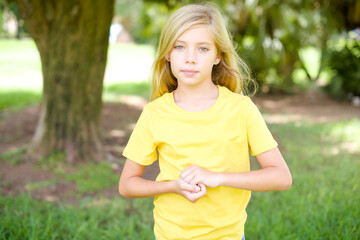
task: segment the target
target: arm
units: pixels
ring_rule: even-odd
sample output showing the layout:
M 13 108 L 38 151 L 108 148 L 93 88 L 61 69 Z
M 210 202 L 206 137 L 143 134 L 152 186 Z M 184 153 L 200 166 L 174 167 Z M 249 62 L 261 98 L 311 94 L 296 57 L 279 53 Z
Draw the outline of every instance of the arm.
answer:
M 278 148 L 277 147 L 266 152 L 260 154 L 256 156 L 263 169 L 247 172 L 223 172 L 221 173 L 209 171 L 194 165 L 184 170 L 181 175 L 184 180 L 190 184 L 192 184 L 200 182 L 210 187 L 225 186 L 254 191 L 268 191 L 279 190 L 277 191 L 288 190 L 292 184 L 292 177 L 287 165 Z
M 176 193 L 181 195 L 188 199 L 189 201 L 196 202 L 198 199 L 206 194 L 206 188 L 203 184 L 195 185 L 196 184 L 191 185 L 187 183 L 180 178 L 178 180 L 170 181 L 155 181 L 147 180 L 142 177 L 144 172 L 145 166 L 139 164 L 131 160 L 127 159 L 124 167 L 122 173 L 119 183 L 119 193 L 123 196 L 129 198 L 139 198 L 150 197 L 161 194 L 168 193 Z

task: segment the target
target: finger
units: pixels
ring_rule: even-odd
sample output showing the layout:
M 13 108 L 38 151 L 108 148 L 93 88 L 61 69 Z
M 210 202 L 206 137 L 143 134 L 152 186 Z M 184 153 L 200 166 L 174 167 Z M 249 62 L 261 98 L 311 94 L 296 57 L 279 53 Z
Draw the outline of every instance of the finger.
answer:
M 196 185 L 201 182 L 201 179 L 197 176 L 196 175 L 192 177 L 188 183 L 194 185 Z
M 186 198 L 190 201 L 194 203 L 198 201 L 198 200 L 206 195 L 206 190 L 201 192 L 195 193 L 191 193 L 187 192 L 187 194 Z
M 181 172 L 180 176 L 184 178 L 185 178 L 192 174 L 192 170 L 193 171 L 191 167 L 189 167 L 185 169 Z
M 198 200 L 203 196 L 204 196 L 204 193 L 199 192 L 199 193 L 188 192 L 184 192 L 184 197 L 190 201 L 194 203 Z
M 200 192 L 204 192 L 206 194 L 207 193 L 207 189 L 206 185 L 205 185 L 201 183 L 200 183 L 196 185 L 200 187 Z
M 200 191 L 200 187 L 194 184 L 190 184 L 185 181 L 181 178 L 179 179 L 180 183 L 180 186 L 181 190 L 185 191 L 194 192 L 198 192 Z
M 184 169 L 184 170 L 180 173 L 186 175 L 190 174 L 195 170 L 200 167 L 196 166 L 198 165 L 192 165 Z
M 185 177 L 182 177 L 183 180 L 188 183 L 193 185 L 197 183 L 194 183 L 194 181 L 195 175 L 192 174 Z

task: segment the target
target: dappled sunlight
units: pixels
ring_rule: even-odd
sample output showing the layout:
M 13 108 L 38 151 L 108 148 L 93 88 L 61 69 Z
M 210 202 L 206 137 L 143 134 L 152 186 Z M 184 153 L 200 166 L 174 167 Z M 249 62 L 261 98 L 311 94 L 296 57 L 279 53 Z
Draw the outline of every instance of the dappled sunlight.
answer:
M 54 202 L 58 200 L 58 197 L 57 196 L 48 194 L 48 196 L 47 194 L 44 198 L 45 201 L 50 202 Z
M 139 110 L 142 110 L 143 108 L 148 102 L 147 100 L 141 97 L 140 97 L 133 95 L 123 95 L 119 97 L 120 102 L 134 107 Z
M 119 153 L 117 154 L 121 155 L 125 147 L 126 146 L 120 145 L 105 145 L 105 150 L 109 152 Z
M 277 114 L 263 114 L 263 116 L 266 122 L 270 123 L 274 123 L 278 124 L 283 123 L 288 123 L 295 122 L 296 124 L 300 124 L 300 121 L 303 121 L 311 123 L 326 123 L 331 121 L 331 118 L 330 118 L 326 116 L 312 116 L 299 114 L 283 113 L 279 113 Z
M 270 124 L 275 123 L 275 124 L 286 123 L 295 122 L 301 120 L 301 116 L 300 115 L 292 114 L 294 115 L 288 114 L 263 114 L 263 116 L 266 122 Z
M 266 95 L 256 96 L 254 99 L 255 104 L 258 106 L 267 122 L 272 123 L 306 122 L 311 124 L 332 123 L 338 122 L 343 120 L 360 119 L 360 108 L 353 106 L 348 102 L 343 101 L 343 102 L 336 101 L 321 94 L 317 93 L 307 93 L 309 94 L 289 95 Z
M 324 138 L 329 138 L 334 140 L 339 143 L 332 149 L 332 153 L 335 155 L 341 152 L 346 152 L 350 154 L 360 154 L 360 119 L 354 119 L 346 122 L 345 121 L 334 124 L 329 127 L 328 131 L 324 134 Z
M 357 144 L 353 142 L 347 142 L 340 144 L 341 149 L 342 149 L 348 152 L 348 153 L 355 154 L 360 153 L 360 148 L 359 143 Z
M 339 155 L 344 152 L 345 152 L 349 154 L 360 154 L 360 150 L 359 145 L 353 142 L 344 142 L 336 145 L 337 146 L 330 147 L 330 149 L 325 149 L 327 150 L 323 152 L 326 156 L 330 155 L 331 156 L 335 156 Z
M 127 128 L 127 129 L 132 131 L 135 127 L 136 125 L 136 123 L 132 123 L 128 125 Z
M 122 130 L 119 130 L 115 129 L 110 131 L 110 136 L 115 137 L 124 137 L 126 134 L 126 132 Z
M 85 203 L 84 207 L 85 206 L 86 207 L 101 206 L 105 205 L 110 203 L 110 200 L 108 199 L 97 199 L 93 200 L 89 202 Z

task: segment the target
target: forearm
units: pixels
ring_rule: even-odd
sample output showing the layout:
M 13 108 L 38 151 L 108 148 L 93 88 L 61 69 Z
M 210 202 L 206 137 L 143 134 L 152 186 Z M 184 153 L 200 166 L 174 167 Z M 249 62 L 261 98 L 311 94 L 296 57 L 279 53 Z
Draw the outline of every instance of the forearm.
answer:
M 292 180 L 290 172 L 283 169 L 278 169 L 275 167 L 268 167 L 263 169 L 246 172 L 231 172 L 215 173 L 214 177 L 218 178 L 219 186 L 225 186 L 254 191 L 281 191 L 288 190 L 292 184 Z
M 147 180 L 139 176 L 133 176 L 120 181 L 119 188 L 119 193 L 123 196 L 127 198 L 141 198 L 150 197 L 161 194 L 168 193 L 175 193 L 175 181 L 155 181 Z

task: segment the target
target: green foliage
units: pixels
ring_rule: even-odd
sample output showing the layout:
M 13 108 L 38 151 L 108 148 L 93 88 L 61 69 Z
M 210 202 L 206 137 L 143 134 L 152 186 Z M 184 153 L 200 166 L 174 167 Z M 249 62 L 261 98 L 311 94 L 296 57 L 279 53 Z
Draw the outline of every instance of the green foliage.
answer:
M 328 54 L 328 66 L 334 71 L 334 75 L 329 84 L 324 89 L 331 95 L 337 98 L 345 98 L 351 95 L 360 96 L 360 41 L 354 36 L 353 38 L 347 37 L 343 37 L 338 40 L 332 44 Z
M 338 34 L 339 29 L 348 29 L 348 23 L 347 11 L 356 5 L 356 1 L 339 1 L 335 2 L 302 0 L 294 1 L 267 1 L 263 0 L 253 1 L 215 1 L 224 12 L 234 42 L 238 45 L 238 51 L 240 55 L 248 64 L 253 71 L 253 75 L 260 83 L 263 91 L 292 92 L 298 88 L 303 89 L 309 87 L 316 82 L 323 71 L 328 66 L 324 65 L 323 57 L 326 50 L 329 36 Z M 137 42 L 145 42 L 157 45 L 160 32 L 168 17 L 174 10 L 186 4 L 203 2 L 195 0 L 167 1 L 148 0 L 144 1 L 137 1 L 137 14 L 131 14 L 132 25 L 129 29 Z M 309 48 L 316 49 L 317 57 L 304 61 L 304 50 Z M 121 16 L 129 16 L 128 12 L 124 13 L 125 6 L 116 11 Z M 124 6 L 130 0 L 120 1 L 116 4 Z M 358 13 L 351 12 L 354 16 Z M 343 11 L 340 9 L 348 9 Z

